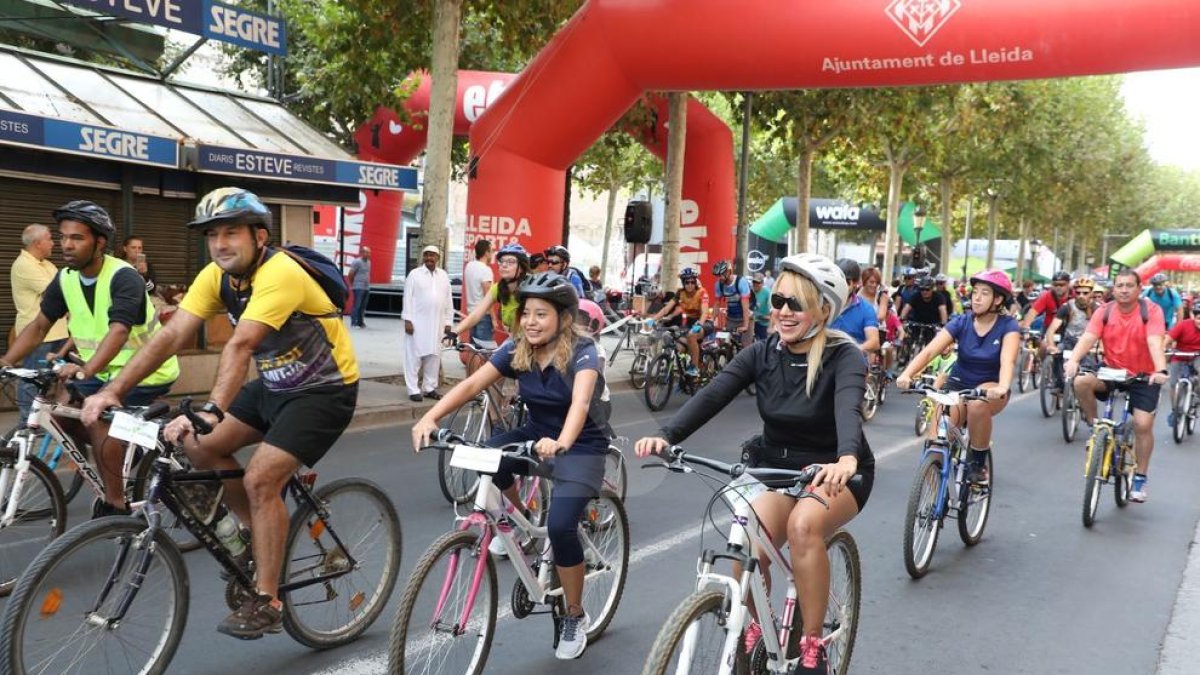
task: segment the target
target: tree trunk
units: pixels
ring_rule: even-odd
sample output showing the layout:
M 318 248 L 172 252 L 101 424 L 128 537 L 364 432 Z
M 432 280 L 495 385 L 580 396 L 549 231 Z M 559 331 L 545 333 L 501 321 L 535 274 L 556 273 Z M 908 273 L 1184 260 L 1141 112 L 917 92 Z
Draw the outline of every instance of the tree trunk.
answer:
M 808 213 L 810 207 L 812 168 L 815 151 L 806 141 L 799 150 L 797 189 L 797 204 L 795 233 L 796 245 L 789 253 L 808 252 L 810 233 Z
M 664 231 L 660 272 L 660 288 L 666 289 L 670 280 L 676 277 L 678 270 L 679 234 L 681 219 L 681 208 L 686 126 L 686 107 L 689 94 L 685 92 L 676 92 L 668 94 L 669 106 L 669 129 L 666 177 L 666 199 L 664 221 Z
M 907 167 L 902 163 L 892 159 L 889 163 L 889 185 L 886 222 L 884 254 L 884 264 L 882 276 L 885 283 L 889 283 L 894 274 L 894 267 L 898 238 L 898 224 L 900 209 L 902 182 Z
M 561 245 L 569 249 L 571 210 L 571 201 L 573 181 L 573 175 L 574 165 L 568 167 L 564 173 L 564 193 L 563 216 L 561 231 Z
M 1025 279 L 1028 229 L 1028 222 L 1027 218 L 1023 217 L 1019 221 L 1019 236 L 1018 258 L 1016 268 L 1016 278 L 1015 280 L 1018 285 Z
M 938 244 L 938 265 L 937 272 L 951 276 L 952 272 L 949 268 L 949 258 L 952 245 L 952 195 L 953 181 L 949 178 L 944 178 L 940 181 L 939 188 L 941 203 L 941 226 L 942 234 Z
M 740 152 L 738 194 L 738 212 L 735 234 L 735 270 L 746 270 L 749 227 L 745 214 L 747 193 L 749 150 L 753 92 L 746 92 L 743 111 L 741 145 Z
M 988 196 L 989 209 L 987 221 L 988 235 L 988 242 L 986 259 L 985 263 L 988 270 L 994 268 L 995 252 L 995 245 L 997 234 L 997 202 L 1000 196 Z
M 610 187 L 608 195 L 606 222 L 603 241 L 601 269 L 601 279 L 607 278 L 609 256 L 613 226 L 615 217 L 615 211 L 620 184 L 613 183 Z
M 1073 228 L 1068 230 L 1068 236 L 1065 254 L 1064 265 L 1064 269 L 1073 272 L 1077 269 L 1075 263 L 1075 231 Z
M 451 155 L 456 101 L 460 22 L 462 0 L 436 0 L 433 10 L 433 43 L 431 67 L 431 89 L 428 122 L 428 140 L 425 167 L 423 199 L 423 218 L 420 237 L 421 246 L 441 244 L 445 235 L 448 215 L 448 196 L 451 173 Z M 443 266 L 449 256 L 444 254 L 442 258 Z

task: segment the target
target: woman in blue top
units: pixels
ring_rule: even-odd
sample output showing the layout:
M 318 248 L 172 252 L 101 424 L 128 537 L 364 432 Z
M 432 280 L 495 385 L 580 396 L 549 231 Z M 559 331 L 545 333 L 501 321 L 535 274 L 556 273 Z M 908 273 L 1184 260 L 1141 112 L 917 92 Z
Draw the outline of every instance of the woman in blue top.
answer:
M 991 445 L 992 419 L 1004 409 L 1011 384 L 1015 363 L 1020 346 L 1019 325 L 1015 319 L 1006 315 L 1004 309 L 1011 301 L 1013 290 L 1008 276 L 1002 270 L 986 270 L 971 277 L 972 289 L 969 311 L 954 317 L 908 365 L 896 381 L 897 388 L 908 389 L 916 374 L 922 372 L 931 359 L 952 344 L 957 343 L 957 361 L 951 370 L 948 386 L 954 389 L 982 388 L 986 393 L 987 401 L 972 401 L 967 404 L 967 423 L 971 453 L 968 480 L 980 483 L 988 483 L 987 460 Z M 954 423 L 961 423 L 957 409 L 954 413 Z
M 597 421 L 600 417 L 588 414 L 605 389 L 595 344 L 575 327 L 579 300 L 572 284 L 563 276 L 548 271 L 525 278 L 517 290 L 520 320 L 515 335 L 498 349 L 489 362 L 449 391 L 411 430 L 415 449 L 426 447 L 440 420 L 504 377 L 516 378 L 529 415 L 525 426 L 490 438 L 489 446 L 534 440 L 536 453 L 551 467 L 554 486 L 548 510 L 548 534 L 568 612 L 562 621 L 556 655 L 560 659 L 576 659 L 586 647 L 589 621 L 581 605 L 585 573 L 584 556 L 576 529 L 588 501 L 599 494 L 603 476 L 608 437 Z M 528 472 L 527 464 L 505 459 L 493 480 L 512 504 L 521 504 L 513 476 Z

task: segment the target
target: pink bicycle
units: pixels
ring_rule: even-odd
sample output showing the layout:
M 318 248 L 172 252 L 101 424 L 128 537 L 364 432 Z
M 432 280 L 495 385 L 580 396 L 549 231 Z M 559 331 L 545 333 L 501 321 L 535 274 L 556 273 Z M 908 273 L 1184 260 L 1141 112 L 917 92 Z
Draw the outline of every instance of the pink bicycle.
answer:
M 473 675 L 483 673 L 499 619 L 549 613 L 553 617 L 555 641 L 565 609 L 545 528 L 534 524 L 519 510 L 509 508 L 492 479 L 503 456 L 529 463 L 534 480 L 546 481 L 543 467 L 528 442 L 493 448 L 472 444 L 444 429 L 430 448 L 451 453 L 450 464 L 480 474 L 471 514 L 458 518 L 455 529 L 436 540 L 420 558 L 409 578 L 393 626 L 389 648 L 389 673 L 461 673 Z M 600 637 L 612 619 L 620 601 L 627 574 L 630 543 L 626 513 L 619 495 L 604 487 L 600 496 L 589 503 L 578 526 L 587 568 L 582 603 L 592 622 L 587 633 L 589 644 Z M 510 595 L 510 610 L 501 616 L 495 558 L 489 552 L 489 543 L 498 536 L 518 576 Z M 529 551 L 538 551 L 527 560 Z

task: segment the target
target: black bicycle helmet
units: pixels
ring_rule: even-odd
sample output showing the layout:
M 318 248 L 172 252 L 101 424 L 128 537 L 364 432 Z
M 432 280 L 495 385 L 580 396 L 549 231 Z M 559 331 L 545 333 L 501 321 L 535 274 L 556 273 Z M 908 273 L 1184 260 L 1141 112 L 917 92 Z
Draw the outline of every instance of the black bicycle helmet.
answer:
M 226 187 L 214 190 L 205 195 L 196 207 L 194 219 L 186 225 L 191 230 L 201 230 L 214 225 L 237 224 L 245 224 L 269 229 L 272 219 L 270 211 L 254 193 L 235 187 Z
M 545 250 L 544 254 L 547 259 L 553 256 L 558 256 L 564 261 L 569 263 L 571 258 L 569 250 L 565 247 L 561 245 L 555 245 Z
M 1070 282 L 1071 280 L 1071 276 L 1069 272 L 1061 270 L 1052 274 L 1052 282 L 1059 282 L 1063 281 Z
M 95 236 L 104 236 L 110 243 L 115 237 L 115 228 L 107 211 L 102 207 L 90 201 L 84 200 L 74 200 L 54 210 L 52 215 L 57 225 L 66 220 L 79 222 L 89 227 L 93 232 Z
M 529 254 L 521 244 L 510 244 L 501 248 L 496 255 L 497 260 L 505 256 L 512 256 L 517 258 L 519 264 L 529 266 Z
M 698 279 L 699 274 L 693 267 L 687 267 L 680 271 L 678 276 L 681 282 L 685 282 L 691 279 Z
M 841 269 L 848 281 L 861 281 L 861 268 L 858 262 L 848 258 L 843 258 L 836 261 L 836 265 Z
M 935 284 L 934 278 L 930 276 L 922 276 L 917 279 L 916 286 L 921 290 L 933 289 Z
M 538 298 L 548 301 L 561 311 L 577 312 L 579 300 L 576 290 L 567 277 L 553 272 L 543 272 L 525 277 L 520 284 L 517 290 L 518 301 L 523 302 L 530 298 Z
M 721 260 L 714 264 L 712 268 L 712 271 L 715 276 L 721 276 L 731 269 L 730 263 L 726 260 Z

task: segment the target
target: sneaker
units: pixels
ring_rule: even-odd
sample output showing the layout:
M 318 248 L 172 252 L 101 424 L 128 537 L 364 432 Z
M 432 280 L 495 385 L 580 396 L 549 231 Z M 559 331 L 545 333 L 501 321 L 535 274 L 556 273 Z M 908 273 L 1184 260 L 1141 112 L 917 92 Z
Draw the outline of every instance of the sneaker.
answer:
M 800 642 L 799 649 L 799 661 L 796 665 L 795 669 L 791 671 L 792 675 L 828 675 L 827 658 L 825 646 L 822 640 L 815 636 L 803 636 Z
M 132 514 L 131 510 L 124 508 L 114 506 L 103 499 L 98 498 L 93 501 L 92 515 L 92 519 L 96 519 L 111 516 L 128 516 Z
M 968 465 L 966 476 L 966 480 L 971 483 L 980 484 L 986 484 L 990 482 L 990 477 L 986 463 L 982 462 L 978 462 L 970 461 Z
M 743 639 L 744 652 L 749 655 L 762 637 L 762 630 L 761 625 L 757 622 L 752 620 L 744 632 Z
M 1147 496 L 1146 485 L 1148 481 L 1147 477 L 1139 474 L 1135 474 L 1132 484 L 1129 500 L 1138 503 L 1145 503 Z
M 686 376 L 694 378 L 699 376 L 699 371 L 693 364 L 685 369 L 685 374 Z
M 271 597 L 263 594 L 258 594 L 253 597 L 246 599 L 239 608 L 223 620 L 217 627 L 218 632 L 234 637 L 245 640 L 259 639 L 268 633 L 279 633 L 282 629 L 282 612 L 271 604 Z
M 590 619 L 585 612 L 582 616 L 565 616 L 560 621 L 560 630 L 558 644 L 555 655 L 559 660 L 570 660 L 580 657 L 587 645 L 587 631 L 590 626 Z

